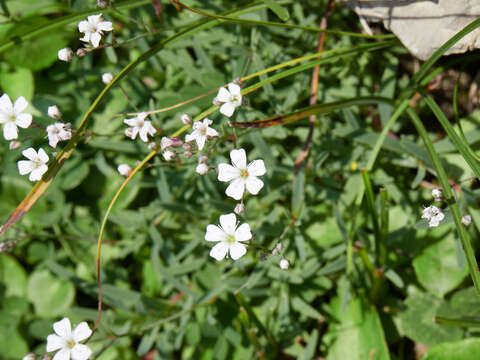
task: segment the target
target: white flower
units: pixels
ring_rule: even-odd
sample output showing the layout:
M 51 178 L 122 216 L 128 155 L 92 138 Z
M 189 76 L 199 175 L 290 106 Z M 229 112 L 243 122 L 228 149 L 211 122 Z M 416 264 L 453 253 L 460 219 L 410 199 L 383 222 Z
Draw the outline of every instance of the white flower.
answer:
M 185 113 L 181 115 L 181 120 L 182 124 L 186 125 L 191 124 L 192 120 L 192 117 L 189 115 Z
M 241 106 L 242 102 L 242 97 L 241 90 L 240 86 L 234 83 L 228 83 L 228 90 L 223 87 L 220 88 L 217 95 L 214 99 L 214 104 L 223 103 L 220 107 L 219 111 L 226 116 L 229 117 L 234 113 L 235 108 Z
M 208 137 L 213 137 L 218 136 L 218 132 L 209 126 L 213 122 L 206 117 L 202 122 L 194 122 L 192 128 L 195 130 L 191 134 L 187 134 L 184 141 L 189 142 L 195 140 L 197 144 L 198 150 L 202 150 Z
M 78 343 L 86 339 L 93 333 L 86 322 L 82 322 L 76 326 L 72 332 L 70 320 L 66 318 L 54 323 L 53 327 L 56 334 L 52 334 L 48 335 L 47 340 L 46 351 L 49 352 L 59 350 L 54 356 L 53 360 L 87 360 L 90 356 L 92 352 L 88 346 L 83 344 Z
M 430 206 L 428 207 L 423 209 L 423 211 L 422 218 L 425 219 L 429 220 L 429 227 L 435 227 L 439 226 L 439 223 L 443 220 L 445 216 L 441 209 L 435 206 Z
M 183 145 L 183 141 L 181 139 L 174 137 L 172 138 L 163 136 L 160 142 L 161 151 L 162 150 L 164 150 L 171 146 L 176 147 L 182 146 Z
M 240 225 L 237 229 L 236 218 L 235 214 L 231 213 L 226 215 L 221 215 L 219 219 L 220 226 L 209 224 L 206 229 L 205 241 L 218 242 L 210 251 L 210 256 L 219 261 L 225 258 L 228 252 L 233 260 L 236 260 L 243 256 L 246 252 L 246 247 L 242 242 L 251 239 L 252 235 L 250 230 L 250 226 L 247 223 Z
M 150 121 L 145 121 L 145 118 L 149 115 L 145 112 L 140 112 L 136 117 L 129 119 L 124 119 L 124 123 L 132 127 L 125 131 L 125 135 L 133 140 L 136 138 L 138 133 L 142 141 L 148 142 L 148 135 L 152 136 L 156 133 L 156 129 L 152 125 Z
M 53 105 L 48 107 L 47 113 L 50 118 L 57 119 L 57 120 L 61 118 L 62 116 L 62 114 L 59 109 L 57 105 Z
M 71 124 L 69 123 L 63 123 L 57 122 L 57 123 L 47 126 L 46 130 L 49 141 L 49 145 L 54 149 L 59 141 L 65 141 L 71 139 L 72 136 L 72 132 L 70 128 Z
M 165 160 L 168 162 L 174 159 L 176 155 L 177 154 L 173 151 L 171 150 L 167 150 L 162 153 L 162 154 Z
M 125 177 L 129 176 L 129 175 L 132 170 L 132 168 L 127 164 L 120 164 L 117 168 L 118 171 L 120 175 L 125 176 Z
M 42 148 L 38 149 L 38 153 L 32 148 L 28 148 L 21 153 L 29 160 L 22 160 L 17 163 L 18 168 L 21 175 L 25 175 L 30 173 L 29 180 L 32 181 L 36 181 L 41 180 L 43 175 L 48 169 L 47 164 L 49 160 L 48 156 Z
M 462 219 L 462 223 L 466 226 L 470 225 L 472 220 L 472 217 L 471 216 L 467 214 L 468 215 L 463 216 Z
M 289 268 L 290 264 L 288 260 L 284 258 L 282 258 L 279 264 L 280 268 L 283 270 L 285 270 Z
M 16 150 L 20 148 L 22 144 L 20 141 L 14 141 L 16 140 L 9 142 L 9 150 Z
M 71 48 L 63 48 L 58 51 L 58 56 L 59 60 L 67 62 L 70 62 L 72 59 L 74 55 L 74 54 Z
M 34 360 L 36 359 L 36 355 L 33 353 L 29 353 L 23 357 L 22 360 Z
M 102 76 L 102 82 L 107 85 L 113 80 L 114 76 L 112 73 L 108 72 L 109 73 L 104 73 Z
M 201 175 L 205 175 L 208 172 L 209 168 L 205 163 L 199 163 L 197 166 L 195 171 L 199 174 Z
M 242 198 L 246 188 L 251 195 L 256 195 L 260 191 L 264 184 L 257 176 L 263 176 L 266 172 L 264 162 L 260 159 L 252 161 L 251 163 L 247 165 L 246 154 L 244 149 L 239 149 L 230 151 L 230 156 L 233 166 L 225 163 L 218 164 L 218 180 L 224 182 L 231 182 L 226 190 L 226 194 L 236 200 L 240 200 Z
M 18 131 L 17 126 L 24 128 L 28 128 L 32 121 L 32 115 L 24 112 L 28 105 L 28 103 L 23 96 L 20 96 L 13 105 L 11 101 L 7 94 L 3 94 L 0 98 L 0 123 L 4 125 L 3 128 L 3 135 L 6 140 L 10 140 L 18 138 Z
M 436 188 L 432 190 L 431 194 L 435 201 L 441 201 L 443 196 L 442 191 L 441 189 Z
M 107 21 L 103 21 L 102 14 L 94 15 L 88 16 L 87 20 L 79 21 L 78 28 L 80 32 L 84 33 L 84 36 L 80 40 L 84 42 L 91 42 L 94 47 L 98 47 L 102 36 L 104 31 L 112 31 L 113 27 L 112 23 Z

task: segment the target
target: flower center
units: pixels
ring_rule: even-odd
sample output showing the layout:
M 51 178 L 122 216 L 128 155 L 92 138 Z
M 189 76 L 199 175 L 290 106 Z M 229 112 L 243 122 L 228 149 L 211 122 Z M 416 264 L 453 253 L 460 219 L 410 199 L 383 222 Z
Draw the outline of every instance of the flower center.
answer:
M 206 127 L 204 127 L 200 129 L 200 133 L 203 135 L 206 135 L 207 130 Z
M 226 239 L 226 242 L 230 244 L 232 244 L 236 242 L 234 235 L 228 235 Z
M 248 178 L 249 174 L 247 169 L 244 169 L 240 171 L 240 177 L 244 178 L 244 179 Z
M 9 117 L 9 121 L 11 122 L 15 122 L 16 121 L 16 117 L 15 114 L 11 114 Z
M 76 344 L 75 340 L 71 339 L 67 341 L 66 344 L 69 349 L 73 349 L 74 348 Z
M 231 95 L 230 98 L 230 103 L 237 103 L 239 100 L 237 95 Z

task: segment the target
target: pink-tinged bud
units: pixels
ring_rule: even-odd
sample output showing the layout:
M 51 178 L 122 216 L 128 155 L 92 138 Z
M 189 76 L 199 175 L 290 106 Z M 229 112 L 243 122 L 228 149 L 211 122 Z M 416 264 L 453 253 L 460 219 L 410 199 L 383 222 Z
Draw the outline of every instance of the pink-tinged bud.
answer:
M 198 164 L 196 168 L 196 172 L 201 175 L 205 175 L 208 172 L 209 168 L 207 164 L 201 163 L 202 164 Z
M 472 217 L 471 216 L 467 214 L 468 215 L 463 216 L 462 219 L 462 223 L 466 226 L 470 225 L 472 221 Z
M 117 168 L 118 171 L 120 175 L 125 176 L 123 177 L 128 177 L 130 174 L 132 170 L 131 166 L 130 166 L 127 164 L 120 164 Z
M 109 6 L 109 4 L 107 0 L 98 0 L 97 2 L 97 6 L 102 9 L 103 9 Z
M 57 105 L 51 105 L 53 106 L 49 106 L 47 112 L 48 116 L 51 118 L 58 120 L 62 117 L 62 114 L 59 109 Z
M 189 115 L 185 113 L 181 115 L 181 120 L 182 124 L 187 125 L 192 123 L 192 117 Z
M 73 58 L 74 54 L 71 48 L 63 48 L 58 51 L 58 56 L 59 60 L 67 62 L 70 62 Z
M 243 203 L 239 203 L 235 206 L 234 211 L 237 215 L 241 215 L 244 212 L 245 208 L 245 207 Z
M 9 150 L 16 150 L 20 148 L 22 144 L 20 141 L 11 141 L 9 144 Z

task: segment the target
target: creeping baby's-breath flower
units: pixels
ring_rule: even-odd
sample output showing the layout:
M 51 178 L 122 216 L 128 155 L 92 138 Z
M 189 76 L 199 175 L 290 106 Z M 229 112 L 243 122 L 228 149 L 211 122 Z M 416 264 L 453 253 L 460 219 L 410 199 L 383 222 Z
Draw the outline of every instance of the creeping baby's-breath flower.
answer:
M 176 152 L 172 150 L 166 149 L 162 154 L 162 155 L 167 162 L 171 161 L 172 160 L 176 157 Z
M 236 200 L 240 200 L 243 196 L 246 188 L 251 195 L 256 195 L 260 191 L 264 184 L 257 176 L 263 176 L 266 172 L 264 162 L 260 159 L 252 161 L 251 163 L 247 165 L 247 161 L 246 154 L 244 149 L 239 149 L 230 151 L 231 161 L 233 165 L 222 163 L 218 165 L 218 180 L 224 182 L 230 182 L 230 184 L 226 190 L 226 194 Z
M 283 257 L 280 261 L 279 266 L 282 270 L 287 270 L 289 268 L 290 264 L 288 260 L 284 258 Z
M 59 109 L 57 105 L 53 105 L 48 107 L 47 113 L 49 117 L 57 120 L 61 118 L 62 116 L 62 114 Z
M 438 188 L 434 188 L 431 193 L 434 200 L 438 202 L 442 201 L 443 195 L 442 190 Z
M 58 52 L 58 56 L 59 60 L 67 62 L 70 62 L 73 58 L 74 54 L 72 50 L 72 49 L 67 47 L 67 48 L 60 49 Z
M 245 207 L 242 201 L 241 203 L 239 203 L 235 206 L 234 211 L 237 215 L 241 215 L 244 211 L 245 209 Z
M 470 225 L 472 221 L 472 219 L 471 215 L 467 214 L 462 217 L 462 223 L 466 226 Z
M 84 36 L 80 40 L 84 42 L 91 42 L 94 47 L 98 47 L 102 36 L 104 31 L 113 31 L 113 26 L 111 22 L 105 21 L 103 20 L 102 13 L 98 15 L 94 15 L 88 16 L 87 20 L 79 21 L 78 28 L 80 32 L 84 33 Z
M 9 142 L 9 150 L 16 150 L 20 148 L 22 144 L 20 141 L 14 141 L 16 140 Z
M 193 123 L 192 128 L 195 130 L 191 134 L 187 134 L 185 138 L 185 142 L 190 142 L 194 140 L 196 141 L 198 149 L 202 150 L 206 143 L 207 137 L 214 137 L 218 136 L 218 132 L 209 126 L 213 123 L 210 119 L 206 118 L 201 122 L 198 121 Z
M 23 96 L 20 96 L 13 105 L 11 101 L 7 94 L 3 94 L 0 98 L 0 123 L 3 124 L 3 135 L 6 140 L 18 139 L 18 131 L 17 126 L 23 128 L 28 128 L 32 121 L 32 115 L 24 112 L 28 105 L 28 103 Z
M 152 136 L 156 133 L 156 129 L 152 125 L 150 121 L 146 121 L 145 118 L 149 115 L 145 112 L 140 112 L 136 117 L 129 119 L 124 119 L 124 123 L 132 127 L 125 130 L 125 135 L 133 140 L 134 140 L 138 134 L 143 142 L 148 142 L 148 135 Z
M 118 171 L 120 175 L 125 176 L 125 177 L 129 176 L 129 175 L 132 170 L 131 166 L 127 164 L 120 164 L 117 168 Z
M 70 320 L 66 318 L 54 323 L 53 326 L 55 334 L 48 335 L 46 349 L 47 352 L 58 351 L 55 355 L 54 360 L 87 360 L 90 356 L 92 352 L 88 346 L 80 343 L 82 341 L 87 339 L 92 333 L 92 331 L 86 322 L 82 322 L 75 327 L 72 332 Z
M 205 163 L 199 163 L 196 168 L 196 172 L 201 175 L 205 175 L 208 172 L 209 168 Z
M 228 252 L 232 260 L 236 260 L 243 256 L 246 252 L 246 247 L 242 242 L 252 239 L 252 236 L 249 225 L 245 223 L 237 227 L 236 218 L 235 214 L 231 213 L 226 215 L 221 215 L 219 219 L 220 226 L 209 224 L 206 229 L 205 241 L 218 242 L 210 251 L 210 255 L 219 261 L 225 258 Z
M 435 206 L 430 206 L 423 209 L 422 217 L 423 219 L 427 219 L 429 222 L 429 227 L 435 227 L 439 226 L 439 223 L 443 220 L 445 216 L 442 210 L 442 209 L 439 208 Z
M 220 88 L 216 97 L 214 98 L 213 103 L 216 105 L 221 104 L 219 111 L 227 117 L 231 117 L 237 107 L 241 106 L 242 102 L 242 97 L 241 90 L 240 86 L 234 83 L 228 83 L 228 90 L 223 87 Z
M 22 152 L 23 156 L 30 160 L 22 160 L 17 162 L 18 169 L 20 174 L 23 175 L 29 174 L 29 181 L 36 181 L 41 180 L 42 176 L 48 169 L 47 165 L 49 158 L 45 152 L 41 147 L 38 151 L 38 153 L 32 148 L 28 148 Z
M 69 123 L 63 123 L 57 122 L 57 123 L 47 126 L 46 130 L 49 141 L 49 145 L 54 149 L 59 141 L 65 141 L 71 139 L 72 133 L 70 126 L 72 125 Z
M 107 85 L 113 80 L 114 76 L 112 73 L 109 72 L 107 73 L 102 74 L 102 82 Z

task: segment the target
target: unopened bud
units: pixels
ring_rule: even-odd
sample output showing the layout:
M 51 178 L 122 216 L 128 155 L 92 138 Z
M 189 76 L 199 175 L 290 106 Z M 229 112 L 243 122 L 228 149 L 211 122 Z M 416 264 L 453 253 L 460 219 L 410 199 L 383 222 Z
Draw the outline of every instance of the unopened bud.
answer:
M 164 158 L 167 162 L 173 160 L 175 158 L 176 154 L 174 151 L 170 150 L 167 150 L 162 153 L 162 154 Z
M 1 242 L 0 245 L 0 253 L 5 253 L 9 248 L 8 244 L 4 242 Z
M 462 223 L 466 226 L 470 225 L 472 220 L 471 216 L 467 214 L 468 215 L 463 216 L 462 219 Z
M 280 241 L 279 244 L 278 242 L 272 251 L 272 255 L 278 255 L 283 249 L 283 245 Z
M 245 207 L 243 203 L 239 203 L 235 206 L 234 211 L 237 215 L 241 215 L 244 212 L 245 208 Z
M 284 258 L 280 261 L 279 265 L 282 270 L 287 270 L 289 268 L 290 264 L 288 260 Z
M 127 177 L 129 176 L 132 170 L 131 166 L 130 166 L 127 164 L 120 164 L 117 168 L 118 171 L 120 175 Z
M 199 164 L 204 163 L 206 163 L 208 159 L 209 158 L 205 155 L 203 155 L 198 158 L 198 162 Z
M 173 143 L 173 141 L 168 137 L 162 137 L 161 139 L 160 146 L 162 151 L 166 149 L 172 145 Z
M 48 107 L 47 112 L 48 116 L 51 118 L 58 120 L 62 117 L 62 114 L 59 109 L 57 105 L 53 105 Z
M 150 142 L 148 145 L 148 149 L 152 151 L 155 150 L 159 149 L 158 148 L 158 144 L 155 142 Z
M 77 48 L 76 55 L 81 58 L 85 56 L 88 52 L 88 50 L 84 48 L 79 48 L 78 50 Z
M 205 175 L 208 171 L 209 169 L 208 165 L 207 165 L 203 163 L 199 163 L 196 168 L 196 172 L 201 175 Z
M 97 2 L 97 6 L 102 9 L 106 8 L 109 5 L 107 0 L 98 0 Z
M 70 62 L 73 58 L 74 54 L 71 48 L 63 48 L 58 51 L 58 56 L 59 60 L 67 62 Z
M 442 190 L 437 188 L 434 188 L 431 193 L 435 201 L 442 201 L 443 195 Z
M 193 153 L 192 155 L 192 152 L 188 151 L 184 151 L 183 156 L 184 154 L 184 157 L 188 159 L 188 158 L 192 157 Z
M 107 85 L 113 80 L 114 76 L 112 73 L 108 72 L 109 73 L 104 73 L 102 76 L 102 82 Z
M 11 141 L 9 144 L 9 150 L 16 150 L 20 148 L 22 144 L 20 141 Z
M 242 83 L 241 79 L 237 77 L 237 78 L 234 79 L 233 82 L 235 84 L 241 87 L 242 87 Z
M 191 124 L 192 122 L 192 117 L 189 115 L 185 113 L 181 115 L 181 122 L 185 125 Z
M 185 151 L 190 151 L 192 149 L 192 145 L 191 144 L 187 142 L 188 143 L 184 143 L 182 146 L 184 150 Z
M 34 360 L 36 359 L 36 355 L 33 353 L 28 353 L 28 354 L 24 356 L 22 360 Z

